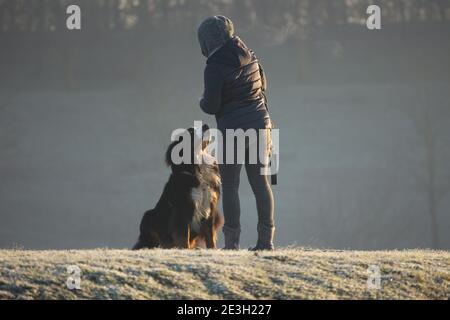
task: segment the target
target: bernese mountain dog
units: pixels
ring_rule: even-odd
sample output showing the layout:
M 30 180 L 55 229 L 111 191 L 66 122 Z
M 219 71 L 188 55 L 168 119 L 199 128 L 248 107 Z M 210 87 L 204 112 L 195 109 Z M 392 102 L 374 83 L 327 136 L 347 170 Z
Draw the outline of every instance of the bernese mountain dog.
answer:
M 145 212 L 140 224 L 140 234 L 138 240 L 132 249 L 153 248 L 157 247 L 166 248 L 216 248 L 217 231 L 223 225 L 223 219 L 218 210 L 221 184 L 217 162 L 207 151 L 207 147 L 210 142 L 209 128 L 206 124 L 200 128 L 187 128 L 189 135 L 181 135 L 170 144 L 166 152 L 166 162 L 172 172 L 159 200 L 154 208 Z M 191 138 L 191 161 L 183 161 L 176 165 L 172 159 L 172 150 L 187 136 Z M 196 156 L 198 160 L 201 156 L 208 157 L 210 161 L 204 161 L 200 163 L 193 161 Z M 195 139 L 201 139 L 199 143 L 195 143 Z

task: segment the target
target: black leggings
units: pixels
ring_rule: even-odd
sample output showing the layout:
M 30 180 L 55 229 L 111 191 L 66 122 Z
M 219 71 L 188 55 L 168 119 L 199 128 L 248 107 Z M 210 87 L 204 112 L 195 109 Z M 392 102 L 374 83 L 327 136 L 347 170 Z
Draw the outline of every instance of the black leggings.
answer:
M 258 216 L 258 230 L 261 228 L 274 228 L 274 201 L 271 186 L 269 180 L 269 176 L 261 173 L 265 166 L 263 162 L 259 161 L 255 164 L 249 164 L 249 146 L 245 147 L 245 160 L 244 164 L 249 182 L 255 197 Z M 240 230 L 240 202 L 238 193 L 242 163 L 238 164 L 223 164 L 219 165 L 222 184 L 222 193 L 223 209 L 225 220 L 224 228 L 235 230 Z M 270 135 L 270 131 L 267 129 L 263 130 L 268 137 Z M 226 155 L 224 151 L 224 160 L 226 159 Z

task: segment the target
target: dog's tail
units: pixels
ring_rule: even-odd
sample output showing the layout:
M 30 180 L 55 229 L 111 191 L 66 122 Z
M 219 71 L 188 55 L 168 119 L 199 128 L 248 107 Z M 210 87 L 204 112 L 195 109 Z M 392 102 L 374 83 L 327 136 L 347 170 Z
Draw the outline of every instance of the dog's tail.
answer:
M 132 248 L 132 250 L 139 250 L 147 247 L 145 241 L 144 242 L 141 236 L 139 236 L 138 240 L 134 245 Z
M 143 248 L 143 246 L 141 242 L 139 240 L 132 248 L 131 250 L 138 250 Z

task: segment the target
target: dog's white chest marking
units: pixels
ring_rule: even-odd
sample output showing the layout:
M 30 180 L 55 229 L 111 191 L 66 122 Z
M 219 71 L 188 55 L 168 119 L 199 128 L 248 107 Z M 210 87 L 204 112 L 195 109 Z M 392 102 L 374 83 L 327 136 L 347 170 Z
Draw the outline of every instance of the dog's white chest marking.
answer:
M 209 218 L 212 214 L 211 210 L 212 210 L 211 206 L 214 201 L 217 201 L 217 192 L 213 189 L 220 185 L 220 178 L 213 168 L 217 162 L 215 158 L 202 148 L 203 144 L 203 140 L 198 150 L 195 150 L 195 154 L 199 164 L 200 171 L 199 178 L 200 182 L 199 187 L 192 189 L 191 196 L 194 206 L 194 214 L 190 226 L 192 230 L 198 233 L 201 227 L 202 221 Z M 198 136 L 202 138 L 202 133 Z
M 207 186 L 202 186 L 197 188 L 193 188 L 191 194 L 192 200 L 194 204 L 194 215 L 191 224 L 191 228 L 196 232 L 200 232 L 201 221 L 210 217 L 211 211 L 211 196 L 212 196 L 210 188 Z

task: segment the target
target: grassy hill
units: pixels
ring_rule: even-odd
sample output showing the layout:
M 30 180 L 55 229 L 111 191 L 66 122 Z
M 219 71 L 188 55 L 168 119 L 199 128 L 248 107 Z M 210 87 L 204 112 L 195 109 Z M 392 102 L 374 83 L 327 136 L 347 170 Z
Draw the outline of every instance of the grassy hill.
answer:
M 397 251 L 341 251 L 288 248 L 273 252 L 253 253 L 247 251 L 195 250 L 151 250 L 137 251 L 100 249 L 90 250 L 46 251 L 0 250 L 0 299 L 203 299 L 415 299 L 450 299 L 450 253 L 446 251 L 429 251 L 419 250 Z M 66 267 L 76 265 L 81 270 L 80 289 L 69 290 L 66 285 L 69 274 Z M 381 289 L 368 289 L 369 266 L 374 270 L 379 267 L 381 276 Z

